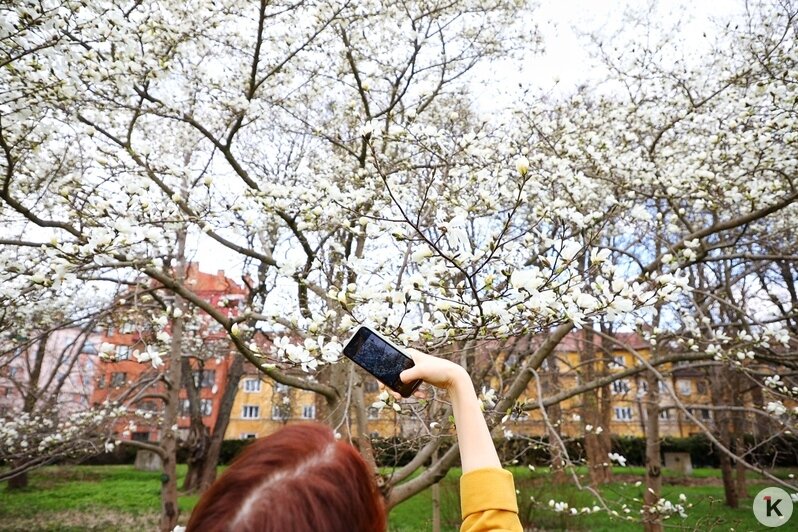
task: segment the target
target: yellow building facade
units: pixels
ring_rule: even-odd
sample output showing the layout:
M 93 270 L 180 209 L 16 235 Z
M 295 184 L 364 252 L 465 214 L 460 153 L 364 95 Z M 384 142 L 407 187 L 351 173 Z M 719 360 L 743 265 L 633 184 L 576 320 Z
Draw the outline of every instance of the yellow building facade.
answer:
M 326 421 L 326 404 L 323 398 L 317 394 L 280 384 L 253 370 L 241 378 L 235 398 L 230 419 L 225 435 L 225 439 L 245 439 L 262 437 L 272 433 L 288 423 L 319 420 Z M 387 437 L 401 435 L 401 418 L 390 408 L 379 409 L 369 406 L 367 411 L 369 432 L 373 436 Z M 380 389 L 378 381 L 370 377 L 364 377 L 364 390 L 367 404 L 371 405 L 378 400 Z
M 513 434 L 536 437 L 548 436 L 548 429 L 541 408 L 529 408 L 538 403 L 538 389 L 542 389 L 544 399 L 564 395 L 599 376 L 617 374 L 643 366 L 638 357 L 650 358 L 650 346 L 634 334 L 623 338 L 631 350 L 617 347 L 590 350 L 588 357 L 577 333 L 565 338 L 532 380 L 504 426 Z M 580 437 L 587 431 L 608 431 L 613 435 L 641 437 L 645 435 L 648 394 L 644 371 L 616 380 L 590 394 L 575 395 L 546 410 L 548 420 L 564 437 Z M 287 423 L 316 420 L 324 421 L 325 401 L 316 394 L 278 384 L 253 370 L 241 379 L 226 433 L 226 439 L 245 439 L 268 435 Z M 699 421 L 709 427 L 713 427 L 713 411 L 702 405 L 712 405 L 707 375 L 688 366 L 680 367 L 659 366 L 659 370 L 667 377 L 659 386 L 659 423 L 661 436 L 684 437 L 700 432 L 701 428 L 676 407 L 669 388 Z M 425 431 L 419 420 L 398 415 L 390 408 L 379 409 L 368 407 L 368 432 L 375 437 L 416 436 Z M 498 346 L 492 353 L 485 348 L 484 359 L 497 360 L 504 368 L 504 382 L 513 377 L 513 362 L 530 352 L 526 349 L 514 357 L 506 347 Z M 376 380 L 364 374 L 363 379 L 366 404 L 370 405 L 379 399 L 380 387 Z M 493 388 L 499 388 L 499 378 L 493 378 Z

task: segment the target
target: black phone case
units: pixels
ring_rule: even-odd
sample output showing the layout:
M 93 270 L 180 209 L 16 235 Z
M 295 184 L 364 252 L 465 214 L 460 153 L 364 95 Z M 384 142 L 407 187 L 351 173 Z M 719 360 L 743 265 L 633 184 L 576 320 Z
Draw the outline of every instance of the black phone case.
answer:
M 361 325 L 356 331 L 343 350 L 344 355 L 376 378 L 381 382 L 404 397 L 410 397 L 413 393 L 421 384 L 420 380 L 412 381 L 408 383 L 404 383 L 398 378 L 398 374 L 403 370 L 414 366 L 412 359 L 408 356 L 397 346 L 384 338 L 379 334 L 367 327 Z M 409 364 L 396 370 L 397 377 L 394 382 L 388 382 L 387 379 L 383 378 L 375 368 L 362 364 L 357 358 L 363 345 L 372 336 L 379 342 L 397 351 L 409 360 Z

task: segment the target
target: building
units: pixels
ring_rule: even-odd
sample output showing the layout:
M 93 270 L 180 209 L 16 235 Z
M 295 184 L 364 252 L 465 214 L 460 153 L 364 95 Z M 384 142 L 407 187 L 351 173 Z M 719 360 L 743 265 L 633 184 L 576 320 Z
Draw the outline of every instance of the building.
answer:
M 647 359 L 651 356 L 649 343 L 637 334 L 621 333 L 615 335 L 617 342 L 602 342 L 596 337 L 590 346 L 586 345 L 581 332 L 573 332 L 564 338 L 537 373 L 544 397 L 549 397 L 574 388 L 600 375 L 618 373 L 641 366 L 638 356 Z M 579 395 L 563 400 L 558 407 L 547 412 L 549 418 L 565 437 L 581 437 L 589 425 L 616 435 L 644 437 L 645 432 L 647 385 L 644 372 L 625 378 L 621 378 L 597 390 L 596 404 L 585 404 L 585 395 Z M 271 433 L 286 423 L 316 418 L 324 407 L 313 393 L 289 388 L 272 382 L 252 369 L 240 383 L 226 437 L 232 439 L 260 437 Z M 684 437 L 700 432 L 701 428 L 676 408 L 669 387 L 682 403 L 691 405 L 690 412 L 706 426 L 713 427 L 713 411 L 699 406 L 712 404 L 705 372 L 686 365 L 681 367 L 661 366 L 660 370 L 667 376 L 666 382 L 660 384 L 660 432 L 662 436 Z M 485 364 L 495 358 L 510 379 L 523 357 L 534 351 L 541 339 L 532 338 L 483 343 L 478 349 Z M 368 412 L 370 433 L 384 437 L 399 435 L 411 437 L 424 430 L 420 424 L 397 414 L 392 410 L 369 407 Z M 543 437 L 548 433 L 541 410 L 517 408 L 511 414 L 505 426 L 514 434 Z M 364 383 L 367 405 L 377 401 L 380 390 L 378 382 L 365 374 Z M 538 383 L 534 377 L 520 401 L 530 406 L 538 400 Z M 584 419 L 589 409 L 605 412 L 603 419 Z M 498 388 L 498 380 L 494 378 L 493 387 Z M 590 359 L 590 371 L 585 370 Z
M 316 420 L 323 420 L 326 404 L 323 398 L 312 392 L 290 387 L 274 382 L 250 366 L 245 376 L 241 379 L 234 403 L 229 424 L 224 439 L 247 439 L 265 436 L 274 432 L 284 425 L 293 422 Z M 393 410 L 376 408 L 369 406 L 367 413 L 370 433 L 374 436 L 388 436 L 398 434 L 401 428 L 400 419 Z M 369 405 L 376 401 L 380 392 L 379 381 L 367 375 L 363 380 L 365 396 Z
M 574 331 L 564 338 L 539 370 L 540 385 L 546 398 L 577 387 L 600 376 L 617 374 L 644 367 L 640 359 L 651 360 L 651 345 L 637 333 L 615 333 L 613 342 L 594 336 L 591 342 L 586 341 L 581 331 Z M 587 426 L 598 427 L 615 435 L 645 437 L 648 388 L 645 370 L 626 377 L 614 380 L 606 386 L 597 389 L 591 403 L 589 394 L 573 396 L 561 402 L 555 415 L 561 433 L 569 438 L 583 435 Z M 685 437 L 701 432 L 701 427 L 688 418 L 677 406 L 674 396 L 683 404 L 691 405 L 690 412 L 706 426 L 713 428 L 713 414 L 711 409 L 700 406 L 712 404 L 706 372 L 685 365 L 660 365 L 659 370 L 666 378 L 659 382 L 659 432 L 662 437 Z M 538 436 L 546 436 L 546 426 L 540 409 L 533 409 L 526 415 L 513 415 L 510 421 L 511 430 L 519 434 Z M 534 377 L 522 398 L 527 404 L 538 401 L 537 384 Z M 588 408 L 597 411 L 600 416 L 585 420 Z M 516 362 L 511 354 L 504 362 L 511 364 Z M 534 341 L 524 349 L 534 349 Z
M 145 441 L 158 441 L 160 437 L 154 418 L 162 409 L 162 402 L 157 396 L 163 392 L 163 385 L 158 383 L 142 391 L 143 384 L 149 380 L 156 381 L 164 368 L 155 368 L 148 362 L 139 362 L 135 357 L 136 351 L 144 351 L 155 335 L 150 319 L 153 301 L 143 296 L 135 296 L 142 305 L 124 305 L 102 333 L 101 340 L 113 353 L 111 360 L 100 362 L 91 401 L 95 405 L 110 400 L 129 400 L 139 395 L 130 407 L 138 410 L 139 415 L 118 422 L 113 429 L 118 438 Z M 224 328 L 200 310 L 194 317 L 187 317 L 184 335 L 184 356 L 190 360 L 194 382 L 199 391 L 203 424 L 212 428 L 217 418 L 222 394 L 233 359 L 234 349 Z M 202 298 L 229 315 L 235 315 L 244 307 L 246 289 L 227 277 L 221 270 L 214 274 L 201 272 L 197 263 L 190 263 L 186 273 L 186 285 Z M 187 391 L 181 386 L 178 429 L 181 435 L 185 435 L 190 426 Z M 170 292 L 159 295 L 167 304 L 175 299 Z M 127 299 L 133 300 L 134 293 Z
M 24 394 L 35 389 L 36 403 L 33 407 L 38 411 L 47 406 L 57 409 L 60 414 L 67 414 L 88 409 L 93 386 L 93 379 L 98 360 L 96 345 L 99 340 L 96 336 L 77 327 L 72 327 L 55 330 L 49 333 L 44 340 L 36 340 L 11 351 L 9 358 L 0 371 L 0 419 L 24 410 Z M 24 344 L 26 339 L 19 339 Z

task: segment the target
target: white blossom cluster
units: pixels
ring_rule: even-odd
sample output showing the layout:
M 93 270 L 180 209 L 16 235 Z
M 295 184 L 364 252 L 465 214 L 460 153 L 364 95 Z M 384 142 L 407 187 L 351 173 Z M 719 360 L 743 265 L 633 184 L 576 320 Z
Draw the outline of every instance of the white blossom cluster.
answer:
M 113 421 L 125 413 L 127 409 L 114 405 L 107 405 L 90 410 L 73 413 L 61 418 L 54 414 L 18 412 L 12 417 L 6 420 L 0 419 L 0 446 L 1 451 L 0 458 L 7 463 L 18 464 L 27 460 L 35 460 L 42 456 L 49 456 L 52 460 L 61 457 L 80 456 L 87 453 L 96 453 L 105 448 L 105 443 L 109 441 L 108 428 Z

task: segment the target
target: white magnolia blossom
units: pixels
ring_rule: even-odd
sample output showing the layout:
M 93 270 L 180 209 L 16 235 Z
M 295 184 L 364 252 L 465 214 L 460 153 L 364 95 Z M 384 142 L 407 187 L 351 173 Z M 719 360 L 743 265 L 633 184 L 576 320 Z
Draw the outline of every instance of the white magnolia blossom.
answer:
M 622 466 L 626 467 L 627 460 L 624 456 L 618 453 L 608 453 L 608 456 L 610 460 L 617 463 Z

